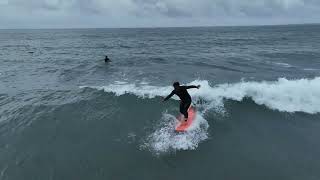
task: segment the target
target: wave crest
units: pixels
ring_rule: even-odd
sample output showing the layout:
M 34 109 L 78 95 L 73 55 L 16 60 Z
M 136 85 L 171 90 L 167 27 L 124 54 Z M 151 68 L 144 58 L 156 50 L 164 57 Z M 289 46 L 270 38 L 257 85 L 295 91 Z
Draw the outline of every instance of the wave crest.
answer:
M 211 86 L 207 80 L 196 80 L 187 84 L 200 84 L 201 86 L 200 90 L 190 89 L 189 91 L 194 100 L 200 99 L 207 101 L 207 109 L 220 106 L 223 106 L 223 100 L 228 99 L 237 101 L 241 101 L 247 97 L 251 98 L 256 104 L 263 105 L 271 109 L 286 112 L 303 112 L 313 114 L 320 112 L 320 76 L 313 79 L 288 80 L 284 78 L 280 78 L 276 81 L 248 82 L 242 82 L 231 84 L 223 84 Z M 167 95 L 172 91 L 172 87 L 170 86 L 161 87 L 149 85 L 147 83 L 133 84 L 122 82 L 117 82 L 117 83 L 99 87 L 90 87 L 108 92 L 114 93 L 118 96 L 126 94 L 133 94 L 142 98 L 153 98 L 157 96 L 161 96 L 163 97 Z M 177 97 L 173 98 L 177 100 Z

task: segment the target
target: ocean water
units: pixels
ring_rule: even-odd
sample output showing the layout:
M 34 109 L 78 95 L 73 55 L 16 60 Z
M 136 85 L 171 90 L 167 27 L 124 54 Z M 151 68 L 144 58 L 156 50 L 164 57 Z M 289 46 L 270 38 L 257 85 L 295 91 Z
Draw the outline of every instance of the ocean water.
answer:
M 281 180 L 311 180 L 320 179 L 320 39 L 320 25 L 291 25 L 285 26 L 234 27 L 172 28 L 128 29 L 72 29 L 50 30 L 0 30 L 0 180 L 7 180 L 49 180 L 152 179 L 163 179 L 190 180 L 194 179 Z M 175 118 L 179 113 L 179 102 L 176 96 L 164 104 L 160 101 L 173 90 L 171 85 L 175 80 L 185 84 L 201 85 L 200 90 L 194 89 L 189 91 L 197 108 L 197 118 L 190 130 L 185 133 L 174 133 Z M 106 54 L 112 61 L 108 63 L 103 62 Z

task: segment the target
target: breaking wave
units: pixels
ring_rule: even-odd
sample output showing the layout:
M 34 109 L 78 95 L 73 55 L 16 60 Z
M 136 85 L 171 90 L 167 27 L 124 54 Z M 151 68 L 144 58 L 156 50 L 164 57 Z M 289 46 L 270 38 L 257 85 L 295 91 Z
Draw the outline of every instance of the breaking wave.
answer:
M 200 84 L 201 86 L 200 90 L 190 89 L 189 91 L 194 100 L 200 99 L 206 101 L 209 108 L 216 106 L 223 105 L 223 100 L 228 99 L 237 101 L 241 101 L 245 98 L 250 98 L 259 105 L 264 105 L 271 109 L 283 112 L 303 112 L 313 114 L 320 112 L 320 77 L 316 77 L 318 78 L 310 79 L 288 80 L 284 78 L 281 78 L 276 81 L 248 82 L 242 82 L 231 84 L 223 84 L 212 86 L 210 84 L 207 80 L 196 80 L 187 84 Z M 149 85 L 147 83 L 133 84 L 122 82 L 118 82 L 106 86 L 94 87 L 89 87 L 107 92 L 111 92 L 118 96 L 126 94 L 133 94 L 142 98 L 153 98 L 157 96 L 161 96 L 163 97 L 167 95 L 172 91 L 172 87 L 170 86 L 161 87 Z M 80 88 L 86 87 L 85 85 Z
M 289 80 L 281 78 L 276 81 L 248 82 L 242 82 L 231 84 L 221 84 L 212 86 L 207 80 L 196 80 L 187 84 L 201 85 L 201 89 L 190 89 L 189 92 L 197 106 L 197 115 L 196 120 L 192 127 L 185 133 L 177 133 L 173 130 L 177 122 L 175 116 L 163 112 L 162 118 L 158 125 L 155 125 L 156 129 L 148 135 L 141 147 L 149 149 L 157 154 L 167 152 L 179 150 L 193 150 L 197 148 L 199 143 L 208 138 L 208 129 L 209 125 L 207 121 L 204 117 L 205 112 L 211 109 L 223 111 L 225 99 L 237 101 L 241 101 L 245 98 L 251 98 L 256 104 L 265 106 L 271 109 L 283 112 L 303 112 L 313 114 L 320 112 L 320 78 L 309 79 Z M 142 98 L 154 98 L 160 96 L 164 97 L 172 91 L 172 86 L 161 87 L 149 85 L 148 83 L 133 84 L 124 82 L 116 82 L 107 86 L 93 87 L 88 87 L 111 93 L 120 96 L 126 94 L 132 94 Z M 176 96 L 172 98 L 178 100 Z M 85 85 L 80 88 L 86 88 Z

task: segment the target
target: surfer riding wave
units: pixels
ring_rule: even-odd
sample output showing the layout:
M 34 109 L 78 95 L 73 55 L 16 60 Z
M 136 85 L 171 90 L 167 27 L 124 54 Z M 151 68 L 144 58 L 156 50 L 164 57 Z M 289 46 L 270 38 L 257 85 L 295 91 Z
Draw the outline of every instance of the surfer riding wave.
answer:
M 195 88 L 199 89 L 200 87 L 200 85 L 196 86 L 193 85 L 189 86 L 180 86 L 180 84 L 179 82 L 175 82 L 173 85 L 174 89 L 163 101 L 166 101 L 174 95 L 177 95 L 180 99 L 180 113 L 184 115 L 185 119 L 186 122 L 188 118 L 188 110 L 190 106 L 192 101 L 191 97 L 188 92 L 187 89 Z

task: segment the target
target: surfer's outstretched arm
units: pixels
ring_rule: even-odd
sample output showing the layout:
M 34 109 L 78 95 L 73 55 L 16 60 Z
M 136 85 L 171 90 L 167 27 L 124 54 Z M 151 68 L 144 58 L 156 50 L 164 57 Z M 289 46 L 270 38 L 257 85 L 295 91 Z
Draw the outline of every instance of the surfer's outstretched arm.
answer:
M 166 101 L 174 95 L 174 91 L 173 91 L 162 101 Z
M 192 86 L 186 86 L 186 89 L 196 88 L 199 89 L 200 87 L 200 85 L 196 86 L 194 85 L 190 85 Z

